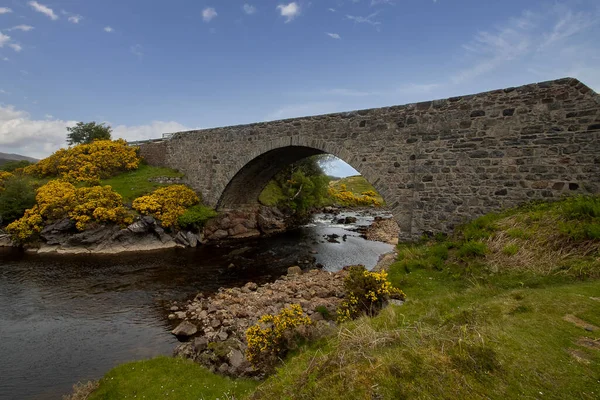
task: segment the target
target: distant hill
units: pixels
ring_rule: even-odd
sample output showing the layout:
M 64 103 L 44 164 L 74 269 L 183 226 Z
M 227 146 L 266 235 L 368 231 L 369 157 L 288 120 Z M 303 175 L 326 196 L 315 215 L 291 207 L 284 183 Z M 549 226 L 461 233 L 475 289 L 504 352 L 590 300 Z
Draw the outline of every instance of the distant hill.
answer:
M 0 152 L 0 165 L 2 165 L 10 161 L 21 161 L 23 160 L 35 163 L 39 160 L 34 158 L 16 154 L 4 153 Z

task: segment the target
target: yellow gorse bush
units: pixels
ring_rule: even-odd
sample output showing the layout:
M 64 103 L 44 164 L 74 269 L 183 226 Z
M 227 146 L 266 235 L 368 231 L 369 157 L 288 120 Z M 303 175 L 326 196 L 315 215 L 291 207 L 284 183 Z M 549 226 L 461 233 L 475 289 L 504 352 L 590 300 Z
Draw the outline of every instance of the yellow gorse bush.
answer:
M 394 287 L 388 280 L 386 271 L 376 272 L 367 271 L 362 264 L 348 267 L 348 274 L 344 280 L 344 286 L 346 294 L 346 299 L 339 306 L 337 312 L 337 322 L 343 322 L 355 318 L 364 313 L 371 315 L 376 314 L 381 308 L 386 300 L 393 298 L 404 300 L 406 295 L 400 290 Z
M 94 141 L 88 144 L 82 144 L 66 149 L 60 149 L 48 157 L 24 169 L 25 173 L 41 177 L 50 176 L 56 176 L 71 182 L 78 182 L 97 183 L 101 179 L 109 178 L 121 172 L 136 169 L 141 160 L 138 154 L 138 148 L 128 146 L 126 141 L 120 139 L 115 141 L 107 140 Z
M 268 314 L 264 315 L 259 319 L 258 323 L 248 328 L 245 333 L 247 344 L 246 357 L 254 366 L 269 366 L 277 357 L 282 355 L 287 350 L 286 343 L 289 335 L 293 334 L 293 330 L 298 327 L 304 325 L 311 325 L 312 321 L 303 311 L 299 304 L 294 304 L 283 309 L 276 315 Z
M 0 193 L 4 188 L 4 182 L 14 176 L 13 175 L 13 174 L 9 172 L 4 171 L 0 171 Z
M 78 188 L 75 192 L 75 198 L 74 207 L 69 212 L 69 217 L 75 221 L 78 230 L 83 230 L 89 222 L 99 222 L 123 224 L 129 224 L 133 221 L 132 217 L 124 206 L 122 196 L 116 192 L 112 190 L 111 186 L 99 186 Z
M 122 198 L 118 193 L 114 192 L 110 186 L 98 186 L 77 188 L 69 182 L 57 180 L 52 180 L 37 190 L 36 197 L 36 206 L 26 211 L 22 218 L 13 222 L 7 226 L 7 232 L 11 234 L 15 240 L 24 241 L 42 230 L 44 223 L 64 218 L 69 218 L 75 221 L 77 230 L 84 230 L 90 222 L 127 224 L 132 222 L 132 218 L 123 205 Z
M 381 206 L 381 202 L 376 198 L 378 194 L 371 190 L 369 191 L 363 192 L 361 196 L 357 196 L 352 192 L 348 190 L 345 184 L 341 184 L 339 190 L 333 187 L 329 187 L 328 192 L 329 196 L 333 198 L 337 203 L 346 206 L 368 206 L 372 205 L 377 206 Z
M 147 195 L 139 197 L 133 201 L 132 208 L 144 215 L 151 215 L 162 222 L 160 223 L 165 227 L 177 226 L 178 218 L 184 213 L 187 208 L 199 203 L 200 199 L 193 190 L 184 185 L 169 185 L 171 186 L 162 187 Z

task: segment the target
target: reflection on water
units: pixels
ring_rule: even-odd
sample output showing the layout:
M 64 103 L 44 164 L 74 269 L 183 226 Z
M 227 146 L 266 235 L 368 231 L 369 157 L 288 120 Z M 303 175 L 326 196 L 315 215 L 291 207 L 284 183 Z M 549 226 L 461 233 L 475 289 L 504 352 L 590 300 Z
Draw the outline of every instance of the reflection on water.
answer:
M 373 267 L 380 255 L 391 250 L 391 245 L 363 240 L 356 232 L 347 229 L 359 225 L 368 225 L 373 218 L 359 215 L 355 226 L 330 224 L 332 217 L 319 215 L 311 224 L 280 236 L 226 245 L 112 256 L 95 256 L 33 255 L 14 250 L 0 249 L 0 388 L 0 399 L 55 399 L 68 392 L 74 382 L 99 378 L 118 363 L 170 353 L 177 342 L 169 332 L 173 328 L 165 317 L 163 302 L 174 299 L 186 299 L 199 291 L 211 292 L 223 287 L 242 285 L 249 281 L 261 283 L 275 279 L 286 271 L 287 267 L 301 263 L 313 257 L 328 270 L 337 270 L 345 265 L 361 263 Z M 329 243 L 324 236 L 337 234 L 339 243 Z

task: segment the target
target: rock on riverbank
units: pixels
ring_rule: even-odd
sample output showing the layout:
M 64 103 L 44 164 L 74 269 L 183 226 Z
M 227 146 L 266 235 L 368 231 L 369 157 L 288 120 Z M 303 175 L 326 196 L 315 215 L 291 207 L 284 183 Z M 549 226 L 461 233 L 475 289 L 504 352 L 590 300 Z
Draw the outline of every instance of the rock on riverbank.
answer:
M 324 315 L 333 317 L 339 304 L 344 297 L 343 282 L 345 271 L 334 273 L 318 270 L 311 270 L 304 273 L 297 267 L 291 267 L 287 275 L 274 282 L 260 286 L 251 282 L 240 288 L 223 289 L 213 296 L 206 298 L 201 294 L 186 304 L 176 304 L 171 307 L 170 319 L 178 323 L 172 333 L 187 342 L 179 344 L 173 353 L 191 359 L 208 367 L 213 371 L 233 376 L 253 376 L 259 374 L 245 359 L 246 342 L 245 337 L 246 329 L 257 322 L 263 314 L 275 314 L 291 304 L 300 304 L 304 312 L 319 325 L 327 326 L 334 323 L 325 321 Z M 316 311 L 317 307 L 321 312 Z
M 398 240 L 400 231 L 399 227 L 397 223 L 394 219 L 390 218 L 385 219 L 376 216 L 374 222 L 366 229 L 365 234 L 365 239 L 375 241 L 379 241 L 395 245 L 398 244 Z
M 27 251 L 41 253 L 78 254 L 92 253 L 97 254 L 113 254 L 123 252 L 130 252 L 163 249 L 178 247 L 195 247 L 204 240 L 202 236 L 192 232 L 180 231 L 176 233 L 167 233 L 152 216 L 143 216 L 130 225 L 123 229 L 115 225 L 98 225 L 80 232 L 76 230 L 74 220 L 64 219 L 44 227 L 40 234 L 41 242 L 36 245 L 27 246 Z

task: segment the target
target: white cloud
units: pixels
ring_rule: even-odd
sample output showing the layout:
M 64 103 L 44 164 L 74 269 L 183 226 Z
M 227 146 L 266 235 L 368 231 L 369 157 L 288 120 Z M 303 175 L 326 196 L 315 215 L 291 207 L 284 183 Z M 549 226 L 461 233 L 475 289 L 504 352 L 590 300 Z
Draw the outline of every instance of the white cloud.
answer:
M 376 12 L 371 14 L 366 17 L 347 15 L 346 14 L 346 18 L 355 22 L 356 23 L 366 23 L 375 26 L 381 25 L 381 22 L 374 20 L 374 19 L 379 13 L 380 12 Z
M 205 22 L 209 22 L 213 19 L 218 15 L 215 9 L 211 7 L 207 7 L 209 8 L 205 8 L 202 12 L 202 15 L 203 19 Z
M 37 120 L 31 119 L 29 114 L 23 111 L 15 109 L 14 106 L 4 106 L 0 105 L 0 146 L 4 151 L 17 153 L 38 158 L 45 157 L 60 147 L 65 145 L 66 132 L 66 127 L 74 125 L 77 121 L 49 120 Z
M 325 32 L 325 34 L 334 39 L 341 39 L 341 36 L 339 34 L 335 33 L 333 33 Z
M 2 61 L 9 61 L 9 59 L 10 58 L 6 57 L 1 58 L 4 60 Z
M 130 49 L 131 53 L 139 58 L 140 58 L 144 55 L 142 50 L 143 50 L 142 46 L 139 44 L 137 44 L 130 47 Z
M 53 20 L 57 20 L 59 18 L 54 12 L 52 9 L 44 5 L 39 3 L 36 1 L 30 1 L 28 4 L 36 11 L 41 13 L 47 16 Z
M 381 4 L 385 4 L 394 5 L 395 3 L 391 0 L 371 0 L 371 6 L 373 6 Z
M 34 27 L 29 25 L 18 25 L 11 28 L 7 29 L 7 31 L 19 30 L 25 32 L 30 31 L 34 29 Z
M 556 12 L 559 13 L 559 18 L 553 26 L 552 32 L 544 34 L 544 39 L 539 47 L 542 49 L 551 46 L 564 40 L 598 23 L 598 19 L 587 13 L 581 12 L 574 14 L 570 9 L 562 10 L 562 6 L 556 6 Z
M 185 131 L 192 129 L 174 121 L 153 121 L 149 124 L 145 125 L 132 126 L 120 125 L 113 127 L 113 138 L 123 138 L 129 141 L 143 140 L 161 138 L 163 133 L 171 133 Z
M 7 35 L 0 32 L 0 48 L 3 48 L 5 45 L 11 48 L 16 52 L 20 52 L 22 49 L 21 45 L 14 43 L 10 42 L 12 41 L 11 37 Z M 4 58 L 4 61 L 8 61 L 8 58 Z
M 300 14 L 300 7 L 296 2 L 292 2 L 286 5 L 279 5 L 276 7 L 280 12 L 281 16 L 285 17 L 286 19 L 286 23 L 290 22 L 291 21 Z
M 3 152 L 15 153 L 38 158 L 46 157 L 61 147 L 66 147 L 67 127 L 76 125 L 77 121 L 56 119 L 51 115 L 45 115 L 45 119 L 33 119 L 29 114 L 10 105 L 6 106 L 0 105 L 0 146 Z M 158 138 L 164 133 L 189 130 L 190 128 L 174 121 L 154 121 L 149 124 L 134 126 L 119 125 L 113 128 L 113 138 L 123 138 L 130 141 Z
M 255 13 L 256 11 L 256 7 L 247 3 L 243 5 L 243 9 L 246 14 L 251 15 Z
M 328 8 L 329 11 L 332 12 L 336 12 L 336 9 L 332 8 Z
M 12 9 L 5 7 L 0 7 L 0 15 L 3 14 L 11 13 L 12 11 Z
M 11 37 L 7 35 L 6 35 L 1 32 L 0 33 L 0 48 L 4 47 L 4 45 L 8 44 L 9 41 L 10 43 Z
M 68 21 L 72 23 L 77 24 L 83 19 L 83 16 L 79 15 L 71 15 L 68 17 Z
M 108 26 L 107 26 L 103 28 L 104 31 L 108 33 L 111 33 L 115 30 L 112 27 Z

